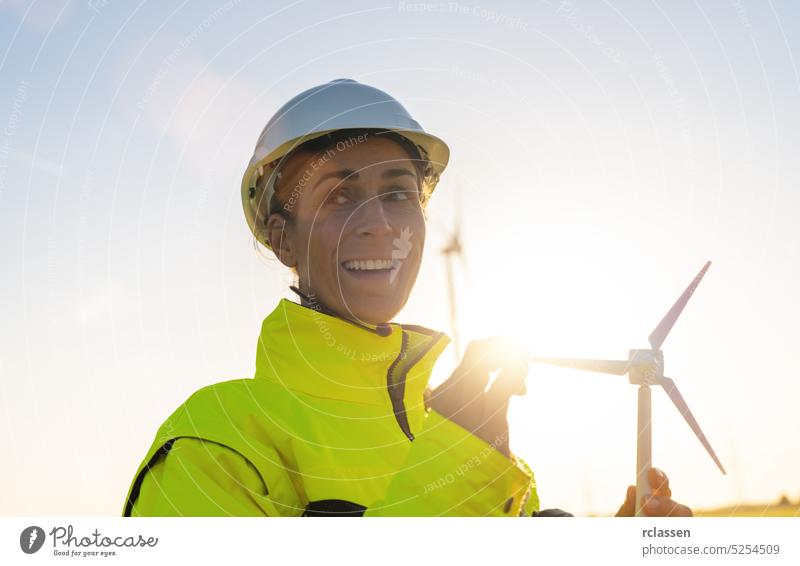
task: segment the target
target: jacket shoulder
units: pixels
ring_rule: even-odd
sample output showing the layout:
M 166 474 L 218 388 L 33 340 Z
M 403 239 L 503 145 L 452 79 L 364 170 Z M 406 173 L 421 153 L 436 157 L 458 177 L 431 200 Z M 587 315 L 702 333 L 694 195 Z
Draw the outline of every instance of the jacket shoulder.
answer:
M 275 388 L 265 381 L 248 378 L 224 381 L 204 386 L 193 393 L 161 424 L 150 447 L 136 472 L 129 490 L 123 515 L 129 515 L 131 505 L 137 496 L 143 477 L 152 466 L 169 452 L 174 442 L 180 438 L 191 438 L 210 441 L 235 451 L 255 467 L 266 481 L 272 480 L 273 487 L 290 492 L 283 465 L 273 439 L 274 430 L 269 426 L 270 420 L 262 417 L 269 412 L 270 398 L 274 396 Z

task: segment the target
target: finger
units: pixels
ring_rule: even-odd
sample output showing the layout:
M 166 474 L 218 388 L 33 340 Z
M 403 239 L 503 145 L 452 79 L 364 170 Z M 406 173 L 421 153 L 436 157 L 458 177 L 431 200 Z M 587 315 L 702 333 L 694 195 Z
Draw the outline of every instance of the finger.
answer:
M 690 508 L 682 504 L 678 503 L 667 497 L 655 496 L 648 497 L 646 496 L 642 498 L 644 506 L 643 508 L 646 515 L 656 517 L 676 516 L 691 517 L 693 514 Z
M 445 381 L 431 393 L 430 400 L 431 407 L 448 418 L 455 415 L 463 415 L 459 417 L 477 426 L 483 418 L 483 406 L 485 399 L 482 391 L 475 392 L 463 387 L 463 383 L 459 384 L 452 381 Z
M 491 365 L 488 354 L 491 339 L 470 341 L 461 361 L 448 379 L 441 386 L 457 388 L 466 395 L 470 397 L 484 391 L 489 380 L 489 372 L 495 369 Z
M 509 442 L 509 438 L 507 414 L 509 405 L 508 392 L 504 390 L 502 386 L 499 386 L 496 379 L 489 390 L 482 396 L 483 404 L 483 413 L 481 419 L 481 427 L 485 430 L 484 438 L 486 439 L 499 450 L 507 455 Z
M 648 471 L 648 479 L 650 487 L 653 491 L 652 495 L 662 496 L 669 498 L 672 494 L 669 484 L 669 479 L 663 471 L 657 468 L 650 468 Z
M 525 385 L 525 380 L 528 370 L 528 361 L 511 365 L 505 365 L 491 385 L 486 393 L 487 401 L 487 409 L 492 410 L 492 407 L 498 407 L 509 404 L 511 396 L 523 394 L 526 390 Z
M 489 380 L 490 374 L 473 371 L 467 371 L 459 365 L 449 378 L 436 388 L 435 394 L 453 395 L 457 396 L 459 404 L 463 404 L 475 399 L 484 391 Z
M 500 336 L 472 341 L 468 346 L 462 361 L 447 381 L 442 384 L 438 393 L 453 394 L 457 399 L 457 403 L 462 405 L 468 403 L 483 393 L 490 379 L 490 372 L 500 368 L 502 374 L 498 376 L 501 387 L 494 392 L 498 395 L 505 389 L 510 390 L 504 395 L 508 399 L 512 394 L 522 395 L 526 393 L 524 381 L 528 371 L 528 358 L 524 351 L 507 338 Z
M 483 414 L 484 421 L 495 421 L 501 419 L 506 419 L 509 403 L 510 393 L 504 385 L 496 380 L 484 396 Z
M 501 368 L 504 363 L 527 361 L 528 357 L 524 349 L 508 336 L 496 336 L 470 342 L 464 355 L 462 363 L 466 371 L 490 372 Z
M 615 516 L 622 517 L 630 517 L 634 516 L 635 512 L 635 505 L 636 487 L 633 485 L 629 485 L 627 489 L 625 501 L 620 507 Z
M 478 372 L 489 372 L 498 368 L 493 364 L 492 353 L 497 349 L 498 337 L 492 337 L 484 339 L 474 340 L 468 344 L 460 365 L 467 372 L 477 371 Z
M 528 360 L 514 360 L 505 364 L 496 380 L 497 385 L 509 398 L 513 395 L 524 395 L 527 393 L 526 378 L 529 371 L 529 364 Z

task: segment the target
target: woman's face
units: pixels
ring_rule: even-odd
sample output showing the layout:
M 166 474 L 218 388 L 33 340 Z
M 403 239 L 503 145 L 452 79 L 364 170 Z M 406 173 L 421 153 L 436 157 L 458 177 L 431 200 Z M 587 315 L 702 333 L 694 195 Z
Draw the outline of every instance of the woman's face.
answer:
M 336 145 L 315 158 L 303 153 L 289 158 L 282 169 L 281 183 L 278 187 L 288 212 L 293 218 L 284 231 L 285 241 L 279 256 L 284 263 L 297 268 L 302 290 L 313 293 L 312 298 L 342 317 L 368 324 L 388 323 L 405 305 L 418 273 L 426 234 L 424 217 L 420 202 L 417 172 L 411 159 L 401 146 L 389 139 L 367 134 Z

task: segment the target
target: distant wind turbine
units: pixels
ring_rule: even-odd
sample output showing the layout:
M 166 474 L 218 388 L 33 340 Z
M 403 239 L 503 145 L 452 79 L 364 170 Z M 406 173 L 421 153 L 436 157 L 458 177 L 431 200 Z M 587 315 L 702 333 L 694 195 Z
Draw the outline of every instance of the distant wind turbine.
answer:
M 451 333 L 457 365 L 460 361 L 461 352 L 458 329 L 457 304 L 454 275 L 454 262 L 458 259 L 465 268 L 466 266 L 461 239 L 462 208 L 460 191 L 456 191 L 455 221 L 452 229 L 447 236 L 447 240 L 441 251 L 444 257 L 446 274 Z

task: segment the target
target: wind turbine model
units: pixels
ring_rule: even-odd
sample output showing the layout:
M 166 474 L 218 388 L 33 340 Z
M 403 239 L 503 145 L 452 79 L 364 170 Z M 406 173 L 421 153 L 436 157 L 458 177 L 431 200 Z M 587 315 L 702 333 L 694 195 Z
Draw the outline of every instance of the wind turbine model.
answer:
M 628 374 L 630 383 L 639 385 L 638 396 L 638 417 L 636 493 L 636 516 L 645 516 L 641 506 L 641 498 L 651 493 L 646 471 L 651 467 L 651 395 L 650 386 L 661 385 L 724 475 L 726 472 L 691 412 L 686 402 L 672 379 L 663 375 L 664 367 L 663 353 L 660 348 L 668 334 L 712 262 L 708 261 L 649 336 L 650 349 L 630 349 L 628 361 L 579 359 L 530 357 L 535 362 L 616 375 Z

